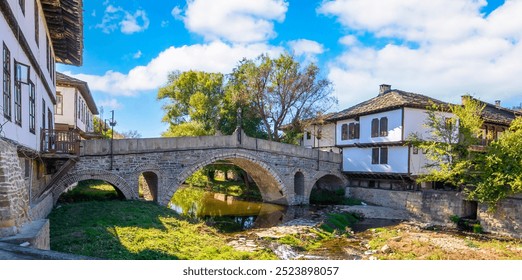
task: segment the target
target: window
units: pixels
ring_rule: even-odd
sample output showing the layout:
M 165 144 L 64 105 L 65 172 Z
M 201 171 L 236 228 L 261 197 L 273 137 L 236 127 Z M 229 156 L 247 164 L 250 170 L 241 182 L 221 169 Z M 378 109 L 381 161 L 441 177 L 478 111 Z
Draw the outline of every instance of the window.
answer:
M 385 117 L 384 117 L 380 119 L 380 136 L 388 136 L 388 119 Z
M 10 52 L 4 42 L 3 47 L 3 102 L 3 112 L 6 119 L 11 120 L 11 75 Z
M 311 139 L 311 132 L 307 131 L 306 134 L 306 139 L 309 139 L 307 140 Z
M 20 127 L 22 124 L 22 119 L 21 94 L 22 96 L 21 89 L 21 83 L 19 82 L 15 82 L 14 101 L 14 117 L 15 123 L 19 125 Z M 17 80 L 16 77 L 15 80 Z M 16 71 L 15 74 L 16 76 Z
M 35 91 L 35 86 L 31 81 L 30 85 L 29 100 L 29 131 L 34 134 L 35 134 Z
M 372 148 L 372 164 L 378 164 L 379 162 L 379 148 Z
M 22 12 L 25 16 L 25 0 L 19 0 L 19 4 Z
M 383 148 L 380 149 L 380 164 L 388 164 L 388 148 L 383 147 Z
M 379 119 L 375 118 L 373 119 L 372 120 L 371 133 L 371 137 L 378 137 L 379 135 Z
M 412 146 L 412 150 L 413 154 L 418 154 L 419 152 L 419 148 L 414 146 L 413 148 Z
M 37 0 L 35 0 L 34 3 L 34 9 L 35 27 L 35 37 L 36 45 L 39 46 L 39 11 L 38 4 Z
M 354 138 L 357 139 L 361 138 L 360 137 L 360 125 L 359 123 L 355 123 L 355 134 Z
M 46 106 L 45 101 L 46 100 L 42 99 L 42 129 L 43 129 L 47 128 L 45 127 L 46 119 Z
M 350 139 L 354 139 L 355 137 L 355 125 L 354 123 L 350 123 L 349 126 L 349 133 L 348 138 Z
M 51 130 L 53 129 L 53 125 L 54 121 L 53 122 L 53 117 L 52 113 L 50 109 L 48 109 L 48 116 L 47 114 L 48 120 L 47 119 L 48 123 L 48 129 Z
M 57 92 L 56 99 L 57 99 L 56 110 L 56 115 L 63 115 L 63 95 L 62 97 L 61 93 Z
M 78 95 L 77 108 L 77 112 L 76 114 L 78 119 L 82 118 L 81 117 L 80 110 L 81 112 L 81 100 L 79 96 Z
M 341 129 L 341 140 L 347 140 L 348 138 L 348 125 L 346 124 L 342 124 Z
M 372 148 L 372 164 L 388 164 L 388 148 L 384 147 L 382 148 Z

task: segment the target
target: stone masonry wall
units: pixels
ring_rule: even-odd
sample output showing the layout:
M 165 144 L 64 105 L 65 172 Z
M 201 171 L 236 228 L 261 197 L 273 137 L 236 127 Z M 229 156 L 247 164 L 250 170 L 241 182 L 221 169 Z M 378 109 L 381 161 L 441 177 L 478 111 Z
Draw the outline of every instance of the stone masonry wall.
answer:
M 455 226 L 450 220 L 450 216 L 455 215 L 461 217 L 465 217 L 476 214 L 484 231 L 508 236 L 518 238 L 522 238 L 522 196 L 508 198 L 500 202 L 494 212 L 489 212 L 486 205 L 479 205 L 476 207 L 473 202 L 467 201 L 462 193 L 448 191 L 426 190 L 414 192 L 406 191 L 397 191 L 355 187 L 349 187 L 346 193 L 350 196 L 370 203 L 395 209 L 407 210 L 412 219 L 426 223 L 449 226 Z
M 20 226 L 28 220 L 29 204 L 28 199 L 28 195 L 23 176 L 22 170 L 19 164 L 19 160 L 16 148 L 12 145 L 0 139 L 0 238 L 18 233 Z
M 467 215 L 468 211 L 467 204 L 460 193 L 446 191 L 426 190 L 421 192 L 384 190 L 380 189 L 350 187 L 349 190 L 350 196 L 370 203 L 395 209 L 407 210 L 413 219 L 423 222 L 441 225 L 451 225 L 450 216 L 455 215 L 461 217 Z
M 492 212 L 489 212 L 486 205 L 480 205 L 478 212 L 478 217 L 482 227 L 485 231 L 518 238 L 522 238 L 522 197 L 513 197 L 501 201 L 497 206 L 496 211 Z

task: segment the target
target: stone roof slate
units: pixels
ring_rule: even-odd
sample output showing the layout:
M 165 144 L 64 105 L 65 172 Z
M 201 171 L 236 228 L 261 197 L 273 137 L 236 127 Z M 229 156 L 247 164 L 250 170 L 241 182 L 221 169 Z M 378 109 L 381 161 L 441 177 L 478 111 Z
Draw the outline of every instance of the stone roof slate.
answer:
M 425 109 L 429 107 L 433 104 L 446 107 L 451 104 L 420 94 L 402 91 L 400 90 L 392 89 L 368 100 L 346 109 L 335 114 L 328 119 L 331 121 L 354 118 L 360 116 L 404 107 Z

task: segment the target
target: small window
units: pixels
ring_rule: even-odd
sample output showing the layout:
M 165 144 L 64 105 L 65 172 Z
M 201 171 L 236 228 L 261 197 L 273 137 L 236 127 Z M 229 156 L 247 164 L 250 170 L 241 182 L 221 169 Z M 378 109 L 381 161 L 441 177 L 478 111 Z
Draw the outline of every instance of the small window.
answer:
M 311 138 L 311 132 L 307 131 L 309 132 L 306 132 L 306 139 L 310 140 Z
M 422 149 L 422 154 L 427 154 L 427 149 Z
M 372 148 L 372 164 L 379 164 L 379 148 Z
M 360 125 L 359 123 L 355 123 L 355 133 L 354 137 L 355 139 L 359 139 L 360 137 Z
M 35 86 L 31 81 L 30 85 L 29 98 L 29 131 L 34 134 L 35 134 L 35 127 L 36 109 L 36 104 L 35 106 L 36 101 L 35 94 Z
M 348 138 L 350 139 L 354 139 L 355 137 L 355 125 L 354 123 L 350 123 L 349 126 L 349 134 Z
M 30 161 L 29 159 L 25 159 L 25 170 L 24 174 L 25 172 L 24 176 L 25 178 L 29 178 L 30 176 Z
M 381 148 L 380 151 L 380 164 L 388 164 L 388 148 Z
M 45 126 L 46 120 L 46 104 L 44 99 L 42 99 L 42 124 L 41 122 L 42 126 L 42 129 L 44 129 L 47 127 Z
M 388 136 L 388 119 L 385 117 L 384 117 L 380 119 L 380 136 Z
M 56 104 L 56 115 L 63 115 L 63 96 L 58 92 L 56 96 L 57 103 Z
M 346 124 L 342 124 L 341 129 L 341 140 L 347 140 L 348 138 L 348 125 Z
M 414 154 L 418 154 L 419 152 L 419 148 L 415 146 L 413 146 L 412 149 L 412 153 Z
M 371 133 L 371 137 L 378 137 L 379 135 L 379 119 L 375 118 L 373 119 L 372 120 Z

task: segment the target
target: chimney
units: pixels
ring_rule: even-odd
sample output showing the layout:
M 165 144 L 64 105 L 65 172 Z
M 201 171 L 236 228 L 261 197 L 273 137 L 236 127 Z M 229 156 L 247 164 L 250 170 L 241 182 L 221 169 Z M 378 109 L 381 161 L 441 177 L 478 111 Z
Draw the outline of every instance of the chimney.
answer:
M 391 85 L 383 84 L 381 84 L 379 90 L 379 94 L 378 94 L 379 96 L 384 94 L 390 91 L 391 89 Z
M 498 108 L 502 107 L 501 106 L 501 100 L 495 100 L 495 106 Z

